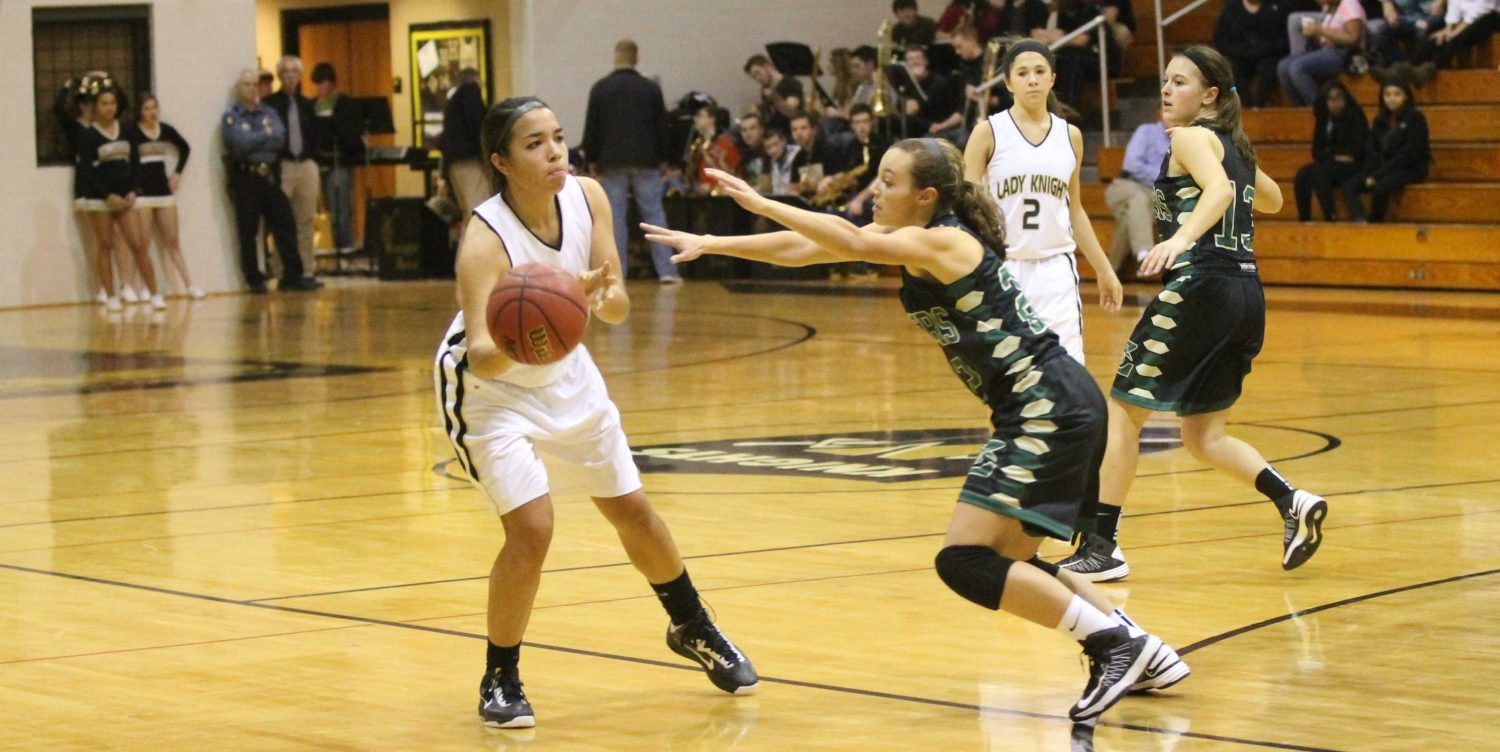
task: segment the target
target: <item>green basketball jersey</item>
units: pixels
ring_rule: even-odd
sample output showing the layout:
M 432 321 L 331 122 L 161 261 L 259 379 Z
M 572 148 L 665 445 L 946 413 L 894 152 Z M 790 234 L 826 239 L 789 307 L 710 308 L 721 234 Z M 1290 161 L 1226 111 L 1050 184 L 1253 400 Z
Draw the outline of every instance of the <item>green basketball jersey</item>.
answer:
M 1229 136 L 1210 124 L 1196 123 L 1196 127 L 1205 127 L 1218 137 L 1223 147 L 1224 155 L 1221 163 L 1230 182 L 1234 198 L 1219 224 L 1207 231 L 1169 265 L 1168 272 L 1190 267 L 1207 271 L 1256 273 L 1253 245 L 1253 225 L 1252 208 L 1255 192 L 1255 172 L 1237 150 Z M 1195 209 L 1201 195 L 1201 188 L 1189 174 L 1168 178 L 1171 154 L 1169 149 L 1154 187 L 1154 204 L 1160 240 L 1164 240 L 1174 235 Z

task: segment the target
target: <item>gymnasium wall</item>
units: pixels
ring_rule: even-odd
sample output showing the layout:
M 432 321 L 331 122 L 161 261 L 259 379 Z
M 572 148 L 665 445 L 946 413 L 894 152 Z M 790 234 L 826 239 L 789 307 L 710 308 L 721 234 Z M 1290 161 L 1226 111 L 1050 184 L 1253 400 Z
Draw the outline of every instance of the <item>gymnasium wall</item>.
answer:
M 891 16 L 889 0 L 747 0 L 731 2 L 692 0 L 511 0 L 512 32 L 516 93 L 538 94 L 556 109 L 571 141 L 581 139 L 588 93 L 593 83 L 611 71 L 613 45 L 621 38 L 635 39 L 640 49 L 639 71 L 660 82 L 669 108 L 685 93 L 696 90 L 710 93 L 735 114 L 743 112 L 759 98 L 757 87 L 742 71 L 743 61 L 772 41 L 796 41 L 822 48 L 825 66 L 829 49 L 875 43 L 880 21 Z M 936 0 L 920 0 L 921 13 L 935 18 L 946 4 Z
M 490 74 L 494 93 L 503 99 L 512 89 L 512 60 L 509 37 L 511 25 L 508 0 L 388 0 L 392 74 L 402 80 L 402 93 L 393 97 L 393 117 L 396 129 L 395 144 L 412 145 L 411 68 L 409 38 L 409 25 L 475 19 L 489 19 L 492 62 Z M 281 57 L 281 14 L 283 10 L 331 7 L 355 4 L 366 4 L 364 0 L 259 0 L 256 4 L 255 41 L 257 56 L 265 69 L 274 71 L 275 62 Z M 395 170 L 397 195 L 420 195 L 422 188 L 421 174 L 405 168 Z M 305 59 L 304 64 L 309 71 L 317 61 Z
M 153 22 L 154 89 L 161 98 L 163 120 L 172 123 L 194 147 L 179 197 L 183 248 L 195 282 L 208 291 L 241 287 L 232 234 L 232 216 L 224 190 L 217 126 L 239 69 L 254 66 L 254 0 L 134 0 L 151 7 Z M 0 80 L 20 106 L 0 109 L 0 131 L 11 135 L 0 155 L 0 269 L 0 307 L 77 302 L 91 298 L 93 292 L 71 208 L 72 167 L 62 166 L 37 167 L 33 100 L 32 8 L 96 4 L 63 0 L 5 0 L 0 3 Z

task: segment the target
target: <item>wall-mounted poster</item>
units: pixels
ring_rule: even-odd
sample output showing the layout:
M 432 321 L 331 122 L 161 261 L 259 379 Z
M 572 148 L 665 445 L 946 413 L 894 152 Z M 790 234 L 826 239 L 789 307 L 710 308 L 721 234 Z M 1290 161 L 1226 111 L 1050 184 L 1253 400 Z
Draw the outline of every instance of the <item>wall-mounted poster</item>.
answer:
M 413 138 L 418 148 L 437 149 L 443 127 L 443 112 L 449 96 L 459 82 L 465 70 L 472 69 L 477 72 L 487 104 L 491 95 L 490 68 L 490 28 L 488 19 L 415 25 L 409 26 L 413 125 Z

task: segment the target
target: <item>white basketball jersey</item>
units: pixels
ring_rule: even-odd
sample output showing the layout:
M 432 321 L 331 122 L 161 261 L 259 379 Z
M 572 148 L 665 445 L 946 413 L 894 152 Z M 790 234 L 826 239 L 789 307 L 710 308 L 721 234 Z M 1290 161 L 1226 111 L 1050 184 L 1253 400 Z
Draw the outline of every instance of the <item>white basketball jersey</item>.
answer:
M 500 237 L 512 268 L 529 263 L 538 263 L 558 267 L 576 276 L 589 268 L 591 249 L 593 217 L 581 184 L 576 177 L 569 175 L 556 199 L 562 232 L 556 248 L 543 242 L 522 222 L 500 194 L 496 194 L 475 208 L 474 215 Z M 527 388 L 544 386 L 577 369 L 579 359 L 592 361 L 582 344 L 559 361 L 544 365 L 531 365 L 517 363 L 497 379 Z M 463 314 L 460 310 L 444 339 L 448 341 L 464 330 Z
M 1024 137 L 1008 109 L 990 116 L 988 120 L 994 136 L 995 147 L 987 169 L 987 187 L 997 202 L 1006 226 L 1007 259 L 1038 259 L 1075 251 L 1070 214 L 1069 182 L 1078 160 L 1070 141 L 1067 121 L 1050 113 L 1051 126 L 1040 144 L 1032 144 Z

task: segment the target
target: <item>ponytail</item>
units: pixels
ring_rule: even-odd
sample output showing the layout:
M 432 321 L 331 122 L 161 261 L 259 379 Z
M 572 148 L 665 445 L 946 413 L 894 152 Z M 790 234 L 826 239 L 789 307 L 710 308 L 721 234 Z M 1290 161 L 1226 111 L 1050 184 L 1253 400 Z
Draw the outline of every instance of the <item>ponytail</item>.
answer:
M 989 248 L 1003 259 L 1005 250 L 1004 227 L 995 204 L 981 186 L 964 179 L 963 157 L 956 147 L 946 140 L 925 138 L 903 140 L 892 146 L 913 156 L 912 172 L 913 187 L 918 190 L 931 187 L 938 191 L 938 211 L 950 211 Z
M 1004 225 L 994 202 L 979 184 L 960 179 L 950 202 L 950 210 L 989 247 L 1003 260 L 1006 252 Z
M 1217 51 L 1208 46 L 1196 45 L 1187 48 L 1178 54 L 1193 63 L 1198 69 L 1202 80 L 1206 88 L 1217 87 L 1219 91 L 1214 104 L 1216 116 L 1213 122 L 1214 127 L 1228 136 L 1244 161 L 1252 171 L 1258 167 L 1258 158 L 1253 147 L 1244 131 L 1242 119 L 1242 104 L 1235 85 L 1233 73 L 1228 61 Z

